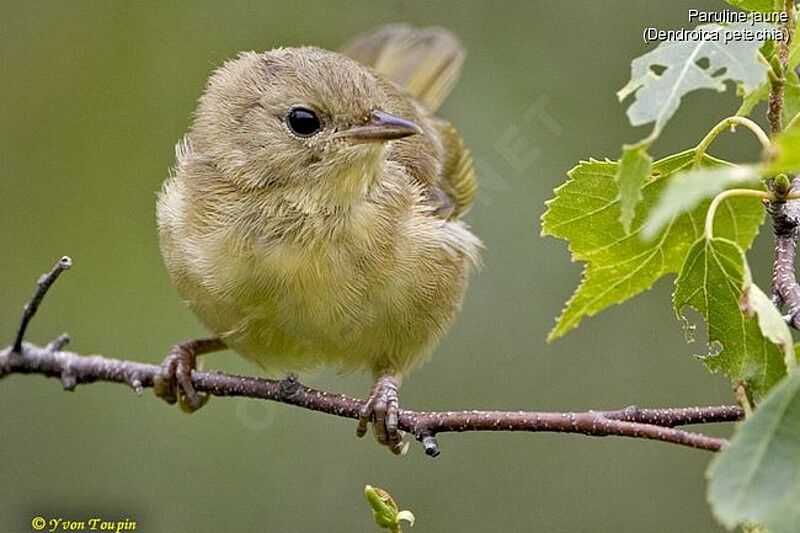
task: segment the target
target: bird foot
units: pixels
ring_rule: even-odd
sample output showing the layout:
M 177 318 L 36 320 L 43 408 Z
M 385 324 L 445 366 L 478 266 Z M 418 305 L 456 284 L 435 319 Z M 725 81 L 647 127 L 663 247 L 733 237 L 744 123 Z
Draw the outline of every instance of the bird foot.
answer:
M 207 340 L 188 341 L 174 345 L 162 363 L 160 374 L 154 379 L 154 390 L 156 395 L 171 404 L 178 403 L 181 409 L 186 412 L 191 413 L 203 407 L 209 400 L 209 395 L 197 391 L 194 387 L 191 380 L 191 373 L 195 369 L 197 356 L 206 353 L 224 348 L 224 344 L 218 339 L 205 339 Z
M 360 411 L 356 435 L 361 438 L 367 433 L 368 424 L 372 424 L 373 432 L 379 443 L 386 446 L 396 455 L 404 455 L 408 448 L 408 443 L 403 441 L 404 433 L 398 429 L 399 416 L 398 391 L 398 380 L 392 376 L 383 376 L 376 380 L 366 403 Z

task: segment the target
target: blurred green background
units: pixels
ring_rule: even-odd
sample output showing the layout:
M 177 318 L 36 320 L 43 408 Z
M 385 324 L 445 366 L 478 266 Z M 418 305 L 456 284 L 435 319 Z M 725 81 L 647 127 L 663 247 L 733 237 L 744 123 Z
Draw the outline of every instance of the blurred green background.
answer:
M 195 102 L 212 70 L 238 51 L 307 44 L 335 49 L 355 33 L 389 22 L 447 26 L 462 38 L 469 52 L 462 80 L 441 111 L 468 138 L 482 176 L 481 200 L 468 218 L 486 244 L 484 271 L 474 277 L 463 312 L 431 362 L 408 378 L 400 396 L 403 407 L 422 409 L 488 408 L 558 410 L 727 403 L 732 400 L 725 378 L 711 375 L 692 357 L 703 345 L 687 345 L 669 306 L 670 279 L 632 301 L 586 321 L 581 328 L 551 346 L 543 339 L 580 278 L 580 265 L 571 263 L 563 242 L 538 237 L 542 206 L 579 158 L 618 156 L 621 143 L 638 140 L 646 132 L 631 129 L 613 93 L 628 80 L 630 60 L 649 49 L 640 39 L 643 26 L 686 27 L 687 9 L 724 9 L 722 1 L 396 2 L 293 1 L 186 2 L 1 2 L 0 223 L 0 336 L 9 341 L 37 276 L 63 254 L 71 254 L 76 265 L 56 286 L 31 328 L 29 340 L 43 343 L 65 330 L 73 336 L 75 350 L 157 363 L 173 342 L 205 334 L 171 288 L 159 256 L 154 221 L 155 194 L 173 162 L 173 146 L 187 128 Z M 31 516 L 132 518 L 146 531 L 372 531 L 371 516 L 361 493 L 366 482 L 386 488 L 418 517 L 414 531 L 717 531 L 705 499 L 704 471 L 709 453 L 649 441 L 550 434 L 452 434 L 439 437 L 444 453 L 433 461 L 414 443 L 407 457 L 396 459 L 369 439 L 355 439 L 355 423 L 268 402 L 218 398 L 191 417 L 145 393 L 142 398 L 120 385 L 96 384 L 65 394 L 55 380 L 15 375 L 0 382 L 0 531 L 29 531 Z M 737 109 L 734 95 L 705 92 L 690 95 L 653 151 L 660 156 L 695 144 L 715 122 Z M 323 373 L 303 379 L 314 386 L 364 396 L 369 378 Z M 749 159 L 758 154 L 748 135 L 725 135 L 711 149 L 717 155 Z M 749 256 L 758 282 L 768 286 L 769 236 L 764 235 Z M 205 366 L 240 373 L 258 373 L 257 368 L 228 353 L 208 359 Z

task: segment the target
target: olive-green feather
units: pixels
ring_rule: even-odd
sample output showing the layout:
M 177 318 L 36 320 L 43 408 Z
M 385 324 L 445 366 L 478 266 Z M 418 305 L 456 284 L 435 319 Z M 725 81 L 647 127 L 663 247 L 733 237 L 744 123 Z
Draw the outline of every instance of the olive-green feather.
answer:
M 478 191 L 477 176 L 474 169 L 472 156 L 463 139 L 454 126 L 443 119 L 436 119 L 435 124 L 440 135 L 444 150 L 442 173 L 443 179 L 443 188 L 454 204 L 454 208 L 448 219 L 459 218 L 469 210 L 473 203 Z
M 344 54 L 372 68 L 385 78 L 400 86 L 405 92 L 423 104 L 429 111 L 434 112 L 442 103 L 450 92 L 459 77 L 465 56 L 464 50 L 456 36 L 442 27 L 416 28 L 401 23 L 385 26 L 374 32 L 357 37 L 342 50 Z
M 452 89 L 459 77 L 465 56 L 464 50 L 456 36 L 441 27 L 417 28 L 401 24 L 394 24 L 383 27 L 374 32 L 357 37 L 343 49 L 343 53 L 360 62 L 370 66 L 382 76 L 396 84 L 410 96 L 419 101 L 432 113 L 440 106 Z M 433 200 L 444 205 L 440 215 L 450 219 L 458 218 L 470 208 L 477 193 L 477 180 L 471 155 L 459 133 L 450 123 L 441 119 L 433 118 L 444 148 L 441 189 L 448 199 L 441 198 Z M 434 197 L 440 196 L 436 190 Z

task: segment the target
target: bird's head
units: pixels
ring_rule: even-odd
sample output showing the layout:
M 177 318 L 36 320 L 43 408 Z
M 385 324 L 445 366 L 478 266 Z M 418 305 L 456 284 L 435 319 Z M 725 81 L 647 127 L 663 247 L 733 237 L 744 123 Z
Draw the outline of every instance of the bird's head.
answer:
M 246 188 L 282 187 L 308 191 L 310 195 L 333 201 L 344 201 L 362 196 L 380 174 L 386 143 L 423 133 L 420 118 L 413 105 L 395 89 L 364 66 L 340 54 L 310 47 L 277 49 L 263 54 L 245 53 L 224 65 L 213 74 L 200 100 L 191 134 L 194 149 L 212 160 L 222 174 Z

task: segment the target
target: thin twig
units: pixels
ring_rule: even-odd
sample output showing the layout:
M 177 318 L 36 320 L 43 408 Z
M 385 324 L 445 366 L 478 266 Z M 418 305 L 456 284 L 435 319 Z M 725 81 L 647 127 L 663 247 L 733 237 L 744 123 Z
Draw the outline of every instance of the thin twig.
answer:
M 800 201 L 785 201 L 777 199 L 768 203 L 767 209 L 772 220 L 774 239 L 773 292 L 773 300 L 778 305 L 785 304 L 788 312 L 787 319 L 790 325 L 796 328 L 800 327 L 800 286 L 796 281 L 795 265 L 798 225 L 800 225 Z M 792 180 L 792 190 L 800 191 L 800 175 Z
M 770 126 L 771 133 L 774 135 L 782 131 L 782 112 L 784 105 L 784 91 L 786 80 L 786 73 L 788 62 L 791 43 L 794 32 L 794 0 L 783 0 L 784 11 L 788 16 L 786 24 L 784 26 L 785 38 L 777 43 L 777 58 L 780 65 L 780 75 L 771 80 L 771 88 L 768 100 L 767 116 Z
M 55 282 L 62 272 L 68 269 L 72 266 L 72 261 L 70 257 L 64 255 L 49 272 L 41 276 L 37 281 L 37 288 L 32 298 L 24 307 L 22 316 L 13 345 L 14 352 L 20 352 L 23 339 L 29 323 L 31 319 L 35 314 L 39 305 L 49 289 L 51 285 Z
M 795 328 L 800 327 L 800 286 L 796 281 L 795 264 L 797 239 L 800 220 L 800 202 L 787 200 L 787 194 L 793 191 L 800 192 L 800 176 L 795 176 L 787 188 L 785 176 L 779 176 L 770 180 L 769 185 L 774 194 L 773 200 L 767 203 L 767 210 L 772 220 L 774 239 L 773 289 L 773 301 L 777 306 L 786 305 L 788 312 L 786 319 L 789 324 Z M 794 32 L 794 0 L 783 0 L 783 6 L 788 18 L 784 28 L 787 37 L 778 44 L 777 57 L 781 70 L 779 78 L 772 80 L 767 112 L 771 132 L 773 136 L 782 130 L 782 121 L 781 117 L 784 101 L 784 87 L 791 43 Z
M 725 439 L 712 437 L 675 428 L 682 425 L 737 421 L 743 416 L 742 409 L 734 405 L 669 409 L 642 409 L 634 407 L 613 411 L 557 412 L 509 411 L 462 411 L 432 412 L 400 411 L 399 428 L 411 434 L 422 443 L 428 455 L 435 456 L 440 453 L 436 437 L 439 433 L 473 431 L 512 431 L 576 433 L 593 436 L 612 435 L 657 440 L 705 450 L 718 451 L 727 443 Z M 101 381 L 129 384 L 138 394 L 145 388 L 153 387 L 154 381 L 161 371 L 159 366 L 131 361 L 125 361 L 97 355 L 86 356 L 62 350 L 69 338 L 64 335 L 44 347 L 21 341 L 27 322 L 34 316 L 36 309 L 57 275 L 50 273 L 44 278 L 51 279 L 48 283 L 40 283 L 30 305 L 26 305 L 26 319 L 17 335 L 21 346 L 9 346 L 0 352 L 0 378 L 12 373 L 37 374 L 60 379 L 65 390 L 73 390 L 79 384 Z M 345 418 L 358 419 L 364 400 L 313 389 L 302 385 L 293 374 L 279 380 L 194 371 L 190 379 L 196 390 L 218 396 L 236 396 L 276 401 Z

